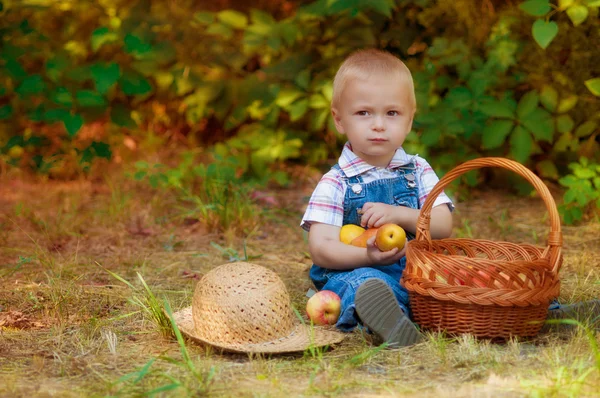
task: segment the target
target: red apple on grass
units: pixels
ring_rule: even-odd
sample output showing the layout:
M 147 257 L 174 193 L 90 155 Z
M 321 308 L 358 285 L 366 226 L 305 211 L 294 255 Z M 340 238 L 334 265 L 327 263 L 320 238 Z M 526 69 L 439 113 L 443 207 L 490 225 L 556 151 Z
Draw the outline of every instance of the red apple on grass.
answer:
M 306 307 L 306 312 L 310 320 L 317 325 L 334 325 L 337 321 L 339 317 L 341 309 L 341 299 L 335 292 L 327 290 L 321 290 L 309 298 Z

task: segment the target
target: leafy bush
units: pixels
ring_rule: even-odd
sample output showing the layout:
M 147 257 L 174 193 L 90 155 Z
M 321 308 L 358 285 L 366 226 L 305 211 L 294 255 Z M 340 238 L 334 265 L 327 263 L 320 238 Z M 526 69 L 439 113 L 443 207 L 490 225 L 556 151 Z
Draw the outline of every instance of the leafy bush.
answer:
M 594 208 L 600 209 L 600 164 L 590 163 L 587 158 L 583 157 L 578 163 L 571 163 L 568 167 L 573 171 L 559 180 L 560 184 L 567 188 L 564 197 L 564 203 L 560 208 L 562 214 L 566 223 L 570 224 L 574 222 L 582 219 L 586 212 Z
M 121 134 L 142 138 L 147 131 L 173 137 L 187 136 L 191 145 L 210 146 L 224 158 L 235 157 L 245 177 L 286 183 L 285 174 L 275 173 L 285 161 L 322 165 L 337 154 L 342 140 L 335 132 L 329 110 L 333 76 L 338 65 L 353 50 L 365 47 L 381 47 L 403 58 L 414 73 L 419 110 L 413 127 L 417 133 L 406 144 L 408 150 L 428 157 L 441 173 L 466 159 L 482 156 L 509 156 L 534 169 L 544 178 L 556 181 L 569 172 L 568 166 L 583 156 L 598 162 L 600 55 L 599 2 L 595 0 L 529 0 L 516 3 L 490 1 L 474 6 L 472 1 L 388 0 L 361 1 L 319 0 L 302 5 L 279 21 L 262 10 L 207 12 L 190 3 L 108 0 L 93 2 L 26 0 L 1 3 L 0 110 L 0 162 L 54 174 L 59 167 L 88 166 L 98 156 L 110 159 Z M 478 176 L 465 181 L 475 185 Z

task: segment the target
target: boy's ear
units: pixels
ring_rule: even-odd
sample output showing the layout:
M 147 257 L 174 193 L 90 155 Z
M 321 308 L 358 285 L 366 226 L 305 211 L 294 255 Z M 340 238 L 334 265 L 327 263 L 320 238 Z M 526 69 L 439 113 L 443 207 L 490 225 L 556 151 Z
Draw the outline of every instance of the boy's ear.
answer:
M 336 128 L 340 134 L 344 134 L 344 130 L 342 125 L 341 124 L 341 118 L 339 113 L 337 109 L 332 107 L 331 110 L 331 112 Z

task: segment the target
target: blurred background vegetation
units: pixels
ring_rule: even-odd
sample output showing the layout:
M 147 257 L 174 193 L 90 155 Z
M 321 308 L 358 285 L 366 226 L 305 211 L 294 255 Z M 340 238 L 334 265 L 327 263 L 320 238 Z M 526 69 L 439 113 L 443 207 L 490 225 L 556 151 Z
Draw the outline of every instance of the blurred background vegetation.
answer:
M 289 184 L 293 165 L 310 165 L 322 170 L 335 162 L 344 139 L 334 129 L 329 110 L 333 76 L 341 61 L 356 48 L 373 47 L 387 50 L 402 58 L 413 72 L 419 105 L 413 131 L 404 149 L 428 158 L 440 175 L 467 159 L 484 156 L 502 156 L 516 159 L 531 168 L 549 184 L 561 187 L 564 200 L 559 209 L 566 223 L 597 216 L 600 205 L 600 0 L 451 0 L 328 0 L 306 1 L 266 0 L 255 1 L 223 0 L 208 2 L 188 0 L 0 0 L 0 173 L 28 172 L 54 179 L 73 179 L 115 163 L 134 165 L 134 178 L 147 181 L 155 188 L 179 189 L 207 213 L 220 201 L 239 201 L 239 212 L 253 212 L 245 207 L 243 187 Z M 492 183 L 499 178 L 491 170 L 468 174 L 460 183 L 471 186 Z M 530 186 L 509 176 L 502 183 L 518 190 L 531 190 Z M 151 155 L 170 153 L 175 160 L 166 166 Z

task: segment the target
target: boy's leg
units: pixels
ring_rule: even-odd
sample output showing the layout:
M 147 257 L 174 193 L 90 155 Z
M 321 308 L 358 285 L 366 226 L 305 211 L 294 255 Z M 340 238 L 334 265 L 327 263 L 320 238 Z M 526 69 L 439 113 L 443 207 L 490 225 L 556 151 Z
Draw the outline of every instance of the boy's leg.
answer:
M 352 331 L 359 323 L 359 318 L 356 312 L 355 299 L 358 288 L 366 281 L 372 279 L 384 280 L 389 286 L 393 286 L 393 294 L 397 300 L 395 305 L 400 305 L 403 313 L 408 313 L 408 294 L 400 285 L 395 278 L 378 269 L 370 267 L 363 267 L 348 271 L 339 271 L 323 270 L 321 275 L 317 275 L 318 268 L 314 267 L 311 270 L 311 278 L 318 290 L 329 290 L 338 294 L 341 299 L 341 312 L 336 327 L 342 331 Z
M 572 304 L 560 304 L 555 300 L 549 307 L 547 320 L 573 319 L 582 322 L 591 322 L 592 324 L 596 324 L 600 323 L 600 300 L 596 299 Z M 559 331 L 566 331 L 574 329 L 574 325 L 557 323 L 545 323 L 540 332 Z
M 356 293 L 355 302 L 357 313 L 363 323 L 373 332 L 382 338 L 392 348 L 412 345 L 418 343 L 422 338 L 421 334 L 405 313 L 399 303 L 392 289 L 381 279 L 372 278 L 367 280 L 361 284 Z

